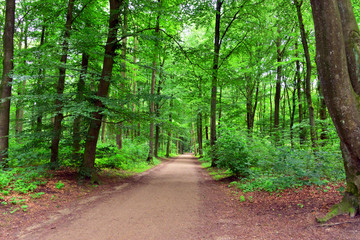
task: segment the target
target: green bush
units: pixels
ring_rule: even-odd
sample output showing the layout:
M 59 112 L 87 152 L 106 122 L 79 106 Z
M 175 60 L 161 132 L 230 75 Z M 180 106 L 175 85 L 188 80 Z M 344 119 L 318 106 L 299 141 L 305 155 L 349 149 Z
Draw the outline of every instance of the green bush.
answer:
M 123 143 L 123 147 L 120 151 L 116 146 L 108 145 L 99 145 L 98 149 L 96 161 L 96 166 L 100 168 L 114 168 L 126 170 L 131 170 L 135 168 L 145 168 L 148 164 L 146 161 L 148 153 L 148 146 L 146 143 L 142 143 L 135 140 L 125 139 Z
M 224 126 L 221 129 L 216 145 L 216 155 L 217 159 L 218 159 L 216 163 L 218 167 L 222 168 L 226 168 L 230 170 L 234 175 L 239 176 L 246 177 L 250 175 L 250 166 L 255 163 L 250 161 L 249 154 L 245 140 L 241 134 L 232 128 L 228 128 Z

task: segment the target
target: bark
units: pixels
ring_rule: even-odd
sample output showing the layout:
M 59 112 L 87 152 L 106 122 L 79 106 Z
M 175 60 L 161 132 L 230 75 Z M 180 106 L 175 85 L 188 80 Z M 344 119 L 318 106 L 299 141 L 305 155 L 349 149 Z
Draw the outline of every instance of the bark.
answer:
M 56 89 L 57 93 L 57 97 L 55 102 L 56 110 L 56 114 L 54 122 L 53 131 L 53 135 L 51 145 L 51 161 L 52 165 L 57 165 L 59 156 L 59 144 L 61 136 L 62 126 L 62 121 L 64 117 L 62 110 L 64 102 L 63 101 L 63 95 L 65 84 L 66 68 L 66 64 L 68 56 L 69 45 L 68 41 L 69 39 L 72 26 L 73 18 L 73 12 L 74 4 L 75 0 L 69 0 L 66 21 L 65 27 L 64 40 L 62 44 L 62 53 L 59 70 L 59 77 Z
M 128 39 L 124 38 L 122 41 L 121 50 L 121 73 L 122 81 L 126 81 L 126 63 L 127 47 L 127 43 Z M 123 14 L 122 33 L 123 36 L 127 34 L 128 28 L 128 21 L 127 17 L 128 7 L 128 1 L 126 0 L 124 1 Z M 123 123 L 118 124 L 118 126 L 119 130 L 116 136 L 116 140 L 118 149 L 122 149 L 123 145 Z M 122 82 L 121 87 L 124 88 L 124 84 Z
M 302 83 L 300 73 L 300 62 L 298 59 L 296 62 L 296 82 L 298 103 L 299 113 L 299 125 L 300 123 L 299 133 L 300 145 L 304 144 L 306 139 L 306 133 L 304 129 L 301 125 L 301 124 L 303 121 L 303 110 L 302 97 L 302 93 L 301 89 Z M 298 44 L 296 41 L 295 45 L 296 51 L 298 48 Z M 298 54 L 297 51 L 295 56 L 298 57 Z
M 259 81 L 253 82 L 249 77 L 246 82 L 246 103 L 247 117 L 246 119 L 249 136 L 251 136 L 253 131 L 255 118 L 255 115 L 258 103 L 259 87 Z M 254 97 L 254 93 L 255 91 L 255 95 Z
M 2 81 L 0 87 L 0 92 L 2 101 L 0 105 L 0 164 L 3 167 L 7 167 L 8 152 L 9 144 L 9 138 L 10 116 L 10 107 L 11 101 L 10 101 L 12 86 L 11 88 L 12 78 L 11 73 L 14 68 L 13 60 L 14 52 L 14 35 L 15 13 L 15 0 L 6 0 L 5 20 L 5 24 L 3 36 L 3 64 Z
M 159 101 L 161 93 L 163 82 L 163 78 L 162 69 L 165 63 L 165 58 L 163 58 L 163 60 L 160 65 L 160 69 L 159 78 L 157 89 L 157 96 L 158 98 L 156 102 L 155 108 L 156 114 L 156 118 L 159 119 L 160 115 L 160 105 Z M 159 139 L 160 137 L 160 127 L 159 123 L 157 123 L 155 129 L 155 137 L 154 156 L 158 158 Z
M 37 95 L 40 96 L 42 94 L 44 81 L 45 81 L 45 70 L 41 67 L 40 66 L 39 73 L 39 77 L 37 81 L 36 92 Z M 36 128 L 36 131 L 39 132 L 42 130 L 42 120 L 43 116 L 42 112 L 39 108 L 39 106 L 37 106 Z M 42 27 L 42 29 L 40 43 L 40 48 L 45 42 L 45 34 L 46 28 L 44 24 Z M 40 59 L 40 56 L 39 57 Z
M 212 73 L 211 92 L 211 102 L 210 125 L 210 143 L 212 155 L 212 161 L 211 165 L 214 166 L 217 164 L 215 162 L 217 158 L 216 153 L 215 145 L 216 143 L 216 114 L 217 92 L 218 70 L 218 69 L 220 49 L 221 45 L 220 44 L 220 27 L 222 0 L 217 0 L 216 3 L 216 13 L 215 26 L 214 49 L 214 53 Z
M 149 153 L 147 159 L 148 162 L 152 162 L 154 154 L 154 121 L 151 119 L 150 121 L 149 148 Z M 152 69 L 151 87 L 151 91 L 150 93 L 152 97 L 154 97 L 155 91 L 156 76 L 157 60 L 157 53 L 155 53 L 153 62 L 152 66 L 153 70 Z M 150 112 L 149 110 L 150 117 L 152 118 L 155 112 L 155 104 L 154 99 L 150 101 Z M 155 36 L 158 36 L 160 29 L 159 23 L 160 19 L 160 15 L 158 15 L 156 21 Z M 156 52 L 158 49 L 159 42 L 156 40 L 155 44 L 155 48 Z M 158 0 L 159 7 L 161 4 L 161 0 Z
M 315 119 L 314 108 L 312 103 L 311 94 L 311 69 L 312 69 L 309 49 L 303 20 L 301 8 L 303 1 L 299 2 L 298 0 L 294 0 L 297 12 L 298 20 L 301 36 L 302 43 L 304 51 L 306 63 L 306 71 L 305 80 L 306 88 L 305 88 L 308 107 L 309 117 L 310 131 L 312 146 L 315 150 L 317 147 L 317 136 L 315 124 Z
M 114 63 L 114 58 L 116 55 L 117 46 L 116 41 L 117 34 L 120 15 L 119 9 L 123 1 L 121 0 L 110 0 L 110 8 L 109 29 L 105 51 L 103 64 L 103 68 L 97 93 L 97 96 L 101 98 L 108 96 L 110 81 L 112 76 L 112 72 Z M 101 122 L 103 118 L 103 114 L 101 110 L 104 108 L 104 105 L 100 99 L 96 99 L 94 104 L 99 110 L 92 115 L 93 119 L 91 120 L 85 144 L 84 158 L 80 172 L 83 175 L 89 177 L 93 177 L 95 172 L 94 165 L 95 162 L 96 146 L 98 139 L 101 126 Z
M 286 88 L 286 92 L 288 101 L 288 105 L 290 118 L 290 135 L 291 145 L 292 149 L 294 147 L 293 134 L 293 129 L 295 117 L 296 103 L 296 89 L 297 91 L 296 84 L 296 72 L 295 75 L 294 80 L 295 86 L 292 93 L 292 100 L 290 100 L 289 88 L 287 86 Z
M 334 207 L 326 217 L 318 220 L 322 222 L 338 214 L 347 213 L 353 216 L 359 212 L 360 198 L 360 143 L 359 139 L 360 131 L 360 107 L 358 103 L 359 96 L 356 90 L 356 85 L 351 81 L 351 76 L 356 75 L 357 69 L 350 67 L 354 64 L 358 65 L 357 59 L 349 65 L 349 52 L 347 48 L 351 46 L 354 54 L 358 55 L 358 49 L 360 41 L 360 32 L 356 22 L 350 0 L 329 0 L 325 1 L 317 0 L 311 0 L 315 30 L 317 57 L 316 56 L 319 77 L 325 100 L 330 115 L 334 123 L 341 142 L 347 185 L 342 202 Z M 343 16 L 345 12 L 347 16 Z
M 208 117 L 205 113 L 205 132 L 206 140 L 209 140 L 209 130 L 208 121 Z
M 166 157 L 169 157 L 170 155 L 170 151 L 171 135 L 171 130 L 172 116 L 173 100 L 171 97 L 170 102 L 170 106 L 169 119 L 170 127 L 168 131 L 167 145 L 166 150 Z
M 73 122 L 73 148 L 72 157 L 74 161 L 79 161 L 81 158 L 81 152 L 80 154 L 81 147 L 80 143 L 81 141 L 81 127 L 82 117 L 80 116 L 76 116 Z M 82 55 L 81 70 L 79 80 L 77 86 L 77 94 L 75 102 L 76 101 L 79 105 L 84 99 L 85 83 L 87 72 L 89 60 L 89 56 L 87 53 L 83 53 Z
M 280 108 L 281 88 L 282 68 L 281 64 L 282 60 L 282 55 L 280 47 L 281 45 L 281 40 L 279 37 L 276 42 L 277 48 L 277 63 L 279 64 L 277 68 L 276 91 L 275 89 L 274 104 L 275 104 L 274 115 L 274 130 L 277 131 L 278 131 L 280 120 Z M 278 133 L 275 133 L 276 136 L 278 136 Z M 277 141 L 280 139 L 276 138 L 276 142 Z
M 326 104 L 322 91 L 320 84 L 319 83 L 318 89 L 320 101 L 319 117 L 321 121 L 321 132 L 320 137 L 321 141 L 321 145 L 324 146 L 328 139 L 327 127 L 325 122 L 327 118 L 327 109 Z
M 106 117 L 104 117 L 103 120 L 101 128 L 101 141 L 102 143 L 106 143 L 106 124 L 107 126 L 106 121 Z M 122 145 L 121 143 L 117 143 L 118 148 L 121 149 Z M 120 131 L 121 133 L 121 129 L 120 127 Z M 115 138 L 118 139 L 118 137 Z
M 219 96 L 218 105 L 218 129 L 222 128 L 221 127 L 221 123 L 222 111 L 222 94 L 223 88 L 221 83 L 220 86 Z
M 197 133 L 198 145 L 198 149 L 200 157 L 201 159 L 203 156 L 203 139 L 202 134 L 203 136 L 202 126 L 203 128 L 202 123 L 202 112 L 199 112 L 197 118 Z
M 15 128 L 15 132 L 16 138 L 23 130 L 23 120 L 24 110 L 22 105 L 18 100 L 16 105 Z M 19 45 L 19 50 L 21 50 L 22 46 L 23 34 L 24 34 L 24 49 L 27 49 L 28 47 L 28 36 L 27 38 L 28 27 L 26 23 L 24 33 L 20 34 Z M 25 93 L 26 81 L 27 80 L 23 80 L 23 82 L 19 84 L 18 89 L 17 95 L 20 100 L 20 96 L 24 94 Z M 25 66 L 26 65 L 26 61 L 24 61 Z

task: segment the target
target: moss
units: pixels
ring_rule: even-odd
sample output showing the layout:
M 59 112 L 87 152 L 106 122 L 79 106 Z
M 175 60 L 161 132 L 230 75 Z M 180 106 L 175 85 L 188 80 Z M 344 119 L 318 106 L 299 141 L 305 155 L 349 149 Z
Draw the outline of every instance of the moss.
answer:
M 325 217 L 315 219 L 320 223 L 325 223 L 331 219 L 339 215 L 346 214 L 350 215 L 350 217 L 354 217 L 359 211 L 359 203 L 355 197 L 348 194 L 346 194 L 343 199 L 341 203 L 334 205 L 326 215 Z

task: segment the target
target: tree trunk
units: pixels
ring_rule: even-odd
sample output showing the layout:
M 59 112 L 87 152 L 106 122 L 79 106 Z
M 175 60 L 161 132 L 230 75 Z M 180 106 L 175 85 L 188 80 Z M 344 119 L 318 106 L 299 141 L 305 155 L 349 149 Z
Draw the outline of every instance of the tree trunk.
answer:
M 149 146 L 149 153 L 147 158 L 147 162 L 152 162 L 154 154 L 154 122 L 151 118 L 150 123 Z M 155 92 L 156 76 L 157 58 L 157 54 L 158 53 L 155 53 L 153 58 L 154 58 L 153 62 L 152 67 L 151 90 L 151 96 L 154 97 Z M 153 118 L 153 116 L 155 112 L 155 103 L 153 98 L 150 102 L 150 109 L 149 114 L 150 112 L 150 117 Z M 156 38 L 159 34 L 160 28 L 159 24 L 160 18 L 160 14 L 158 14 L 156 22 L 155 33 Z M 157 52 L 159 43 L 158 44 L 158 39 L 156 39 L 155 46 L 155 48 L 156 52 Z M 158 4 L 160 8 L 161 2 L 161 0 L 158 0 Z
M 339 214 L 348 213 L 353 216 L 359 212 L 360 200 L 360 143 L 359 139 L 360 131 L 360 107 L 358 102 L 359 94 L 356 83 L 352 81 L 352 76 L 354 81 L 359 79 L 359 73 L 353 65 L 359 66 L 360 62 L 360 32 L 354 14 L 350 0 L 311 0 L 315 30 L 318 72 L 320 81 L 327 107 L 341 141 L 342 150 L 345 169 L 347 186 L 345 192 L 342 202 L 332 208 L 328 215 L 318 221 L 323 222 Z
M 126 65 L 127 45 L 127 41 L 129 40 L 125 37 L 122 41 L 121 50 L 121 72 L 122 82 L 127 81 L 126 80 Z M 122 35 L 126 35 L 128 30 L 128 21 L 127 17 L 128 7 L 128 1 L 126 0 L 124 1 L 123 12 Z M 123 145 L 123 123 L 121 123 L 117 125 L 119 129 L 116 135 L 116 140 L 118 150 L 122 149 Z M 124 84 L 122 83 L 121 84 L 121 88 L 124 88 Z M 103 131 L 105 130 L 103 127 Z
M 221 0 L 217 0 L 216 3 L 216 12 L 215 27 L 214 48 L 213 69 L 212 73 L 211 92 L 211 104 L 210 127 L 210 137 L 211 155 L 212 161 L 211 166 L 215 166 L 216 164 L 217 157 L 216 156 L 216 151 L 215 147 L 216 141 L 216 112 L 217 90 L 217 83 L 219 63 L 220 45 L 220 27 L 221 11 L 221 7 L 223 2 Z
M 170 127 L 168 131 L 167 147 L 166 148 L 166 157 L 169 157 L 170 155 L 170 151 L 171 135 L 171 124 Z M 171 97 L 170 101 L 170 105 L 169 120 L 170 125 L 172 122 L 172 112 L 173 104 L 173 100 Z
M 36 93 L 39 97 L 42 94 L 44 81 L 45 81 L 45 71 L 41 66 L 39 69 L 39 76 L 37 80 L 37 85 L 35 88 Z M 43 114 L 38 105 L 36 105 L 36 107 L 37 112 L 36 115 L 36 130 L 37 132 L 41 132 L 43 127 L 42 124 Z M 40 48 L 45 42 L 45 32 L 46 28 L 44 24 L 42 27 L 40 43 Z M 39 61 L 41 57 L 42 56 L 39 56 Z
M 104 115 L 103 120 L 101 127 L 101 141 L 104 145 L 106 142 L 106 124 L 107 126 L 106 121 L 106 115 L 105 117 Z M 121 149 L 121 146 L 120 148 L 118 147 L 123 145 L 121 143 L 117 143 L 118 148 Z M 120 134 L 121 136 L 121 127 L 119 127 Z M 118 139 L 118 136 L 116 136 L 116 139 Z
M 303 110 L 302 97 L 302 93 L 301 89 L 302 83 L 300 73 L 300 62 L 298 59 L 296 62 L 296 79 L 297 95 L 298 101 L 299 115 L 299 119 L 298 121 L 300 125 L 299 132 L 300 145 L 304 144 L 306 139 L 306 133 L 304 129 L 301 125 L 303 121 Z M 295 42 L 295 46 L 296 52 L 295 56 L 297 59 L 298 55 L 297 51 L 298 49 L 298 44 L 299 43 Z
M 117 45 L 116 40 L 117 34 L 120 15 L 120 11 L 119 10 L 123 0 L 110 0 L 110 8 L 109 27 L 107 41 L 105 48 L 103 67 L 97 94 L 99 98 L 108 96 L 109 89 L 112 73 L 114 62 L 114 58 L 116 55 Z M 80 173 L 85 176 L 90 177 L 94 176 L 95 171 L 94 166 L 95 161 L 96 147 L 101 126 L 101 122 L 103 117 L 103 114 L 101 110 L 104 106 L 100 99 L 95 100 L 95 106 L 100 109 L 92 114 L 93 119 L 91 120 L 85 144 L 84 158 Z
M 12 80 L 11 73 L 14 68 L 13 60 L 14 52 L 14 35 L 15 13 L 15 0 L 6 0 L 5 24 L 3 38 L 3 51 L 4 55 L 3 60 L 3 66 L 2 81 L 0 87 L 0 92 L 2 101 L 0 105 L 0 164 L 3 168 L 8 166 L 7 161 L 8 157 L 9 139 L 10 113 L 10 106 L 11 102 L 10 100 L 12 87 L 11 86 Z
M 208 120 L 208 116 L 209 115 L 205 114 L 205 134 L 206 140 L 209 140 L 209 131 Z
M 275 141 L 278 142 L 280 138 L 279 128 L 280 118 L 280 108 L 281 88 L 282 68 L 281 64 L 282 60 L 282 56 L 280 48 L 281 44 L 281 40 L 279 37 L 276 42 L 277 50 L 277 63 L 279 64 L 277 68 L 277 74 L 276 87 L 274 101 L 275 105 L 274 114 L 274 121 Z
M 65 84 L 66 64 L 68 55 L 69 45 L 68 41 L 69 39 L 73 21 L 73 12 L 74 4 L 75 0 L 69 0 L 66 20 L 65 29 L 64 40 L 62 44 L 62 53 L 59 70 L 59 77 L 56 89 L 57 91 L 57 97 L 55 101 L 56 110 L 56 114 L 53 129 L 53 134 L 51 146 L 51 162 L 54 168 L 58 164 L 59 150 L 59 144 L 61 136 L 63 115 L 62 110 L 64 102 L 63 101 L 63 95 Z
M 260 83 L 257 79 L 254 83 L 249 77 L 246 82 L 246 102 L 247 116 L 246 121 L 247 119 L 247 127 L 249 135 L 250 136 L 252 136 L 253 129 L 254 127 L 255 115 L 257 107 L 258 101 L 259 87 L 259 83 Z M 254 97 L 254 93 L 255 91 L 255 95 Z
M 315 124 L 315 119 L 314 108 L 312 103 L 311 94 L 311 67 L 312 69 L 308 44 L 305 29 L 303 22 L 301 7 L 303 0 L 301 0 L 300 4 L 298 0 L 294 0 L 295 5 L 297 10 L 298 19 L 302 42 L 303 47 L 306 61 L 306 74 L 305 79 L 306 87 L 305 92 L 306 90 L 306 95 L 308 107 L 309 117 L 310 131 L 312 146 L 315 150 L 317 147 L 317 136 Z
M 81 158 L 81 152 L 80 154 L 81 146 L 80 144 L 81 140 L 81 127 L 82 117 L 80 116 L 76 116 L 73 122 L 73 150 L 72 157 L 74 161 L 79 161 Z M 79 105 L 83 100 L 84 102 L 85 81 L 87 73 L 88 66 L 89 60 L 89 56 L 87 53 L 83 53 L 82 56 L 81 71 L 79 81 L 77 85 L 77 94 L 75 102 L 76 101 Z
M 159 119 L 160 117 L 160 103 L 159 101 L 161 93 L 163 82 L 163 76 L 162 71 L 163 73 L 163 67 L 165 63 L 165 58 L 164 56 L 163 60 L 160 65 L 159 79 L 157 89 L 157 94 L 158 98 L 156 102 L 155 108 L 156 114 L 156 118 Z M 159 123 L 157 123 L 155 129 L 155 141 L 154 156 L 157 157 L 158 157 L 159 140 L 160 136 L 160 127 Z
M 24 110 L 22 104 L 17 101 L 16 105 L 15 124 L 15 136 L 20 143 L 18 136 L 23 130 L 23 120 Z M 24 49 L 26 50 L 28 47 L 28 39 L 27 35 L 28 31 L 28 27 L 26 23 L 25 26 L 24 33 L 21 31 L 19 38 L 19 50 L 21 50 L 22 46 L 23 36 L 24 38 Z M 25 93 L 26 81 L 27 80 L 23 80 L 18 86 L 18 89 L 17 94 L 18 98 Z M 25 66 L 26 65 L 26 61 L 24 61 Z
M 318 89 L 320 101 L 320 104 L 319 117 L 321 121 L 321 132 L 320 136 L 321 142 L 321 146 L 325 146 L 326 143 L 328 139 L 327 126 L 326 122 L 325 122 L 327 118 L 327 109 L 325 100 L 322 92 L 324 91 L 322 89 L 319 83 Z

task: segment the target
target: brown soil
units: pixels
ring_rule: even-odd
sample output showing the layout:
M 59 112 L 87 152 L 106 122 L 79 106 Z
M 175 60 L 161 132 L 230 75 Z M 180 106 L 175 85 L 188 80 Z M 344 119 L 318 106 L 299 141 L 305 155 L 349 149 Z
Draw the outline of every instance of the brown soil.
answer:
M 104 179 L 104 184 L 98 187 L 88 185 L 78 186 L 71 174 L 66 178 L 65 172 L 59 174 L 57 178 L 41 190 L 47 193 L 29 205 L 28 213 L 18 211 L 13 214 L 8 214 L 0 218 L 0 239 L 148 239 L 215 239 L 219 240 L 232 239 L 360 239 L 360 217 L 352 218 L 341 216 L 335 218 L 325 225 L 316 224 L 315 217 L 325 214 L 331 205 L 340 201 L 341 196 L 334 186 L 320 188 L 311 186 L 300 189 L 292 189 L 273 194 L 264 192 L 242 193 L 233 188 L 229 188 L 227 181 L 215 182 L 191 155 L 183 155 L 175 159 L 168 161 L 145 173 L 128 179 Z M 53 187 L 60 177 L 66 186 L 59 190 Z

